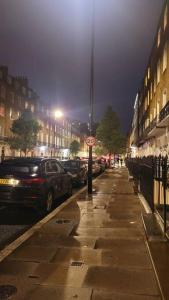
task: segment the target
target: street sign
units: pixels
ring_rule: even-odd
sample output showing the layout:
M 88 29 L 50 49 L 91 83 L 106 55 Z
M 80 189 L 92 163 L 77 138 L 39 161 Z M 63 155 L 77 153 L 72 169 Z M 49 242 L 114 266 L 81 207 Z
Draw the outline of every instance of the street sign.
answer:
M 86 138 L 86 143 L 87 145 L 92 147 L 93 146 L 96 144 L 96 140 L 95 137 L 91 136 L 90 136 Z

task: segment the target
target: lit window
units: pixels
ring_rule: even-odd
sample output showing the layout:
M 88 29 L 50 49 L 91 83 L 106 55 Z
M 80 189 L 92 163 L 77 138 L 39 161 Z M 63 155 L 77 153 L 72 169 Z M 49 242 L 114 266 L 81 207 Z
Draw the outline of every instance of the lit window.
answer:
M 150 68 L 148 68 L 148 76 L 147 74 L 149 80 L 150 78 Z
M 166 43 L 164 48 L 163 55 L 163 72 L 166 70 L 167 66 L 167 45 Z
M 25 109 L 29 108 L 28 107 L 28 102 L 26 100 L 25 105 Z
M 147 86 L 147 75 L 145 78 L 145 86 Z
M 160 72 L 161 74 L 160 69 L 160 61 L 158 61 L 157 68 L 157 85 L 160 81 Z
M 167 23 L 168 19 L 167 21 L 168 17 L 168 12 L 167 5 L 164 12 L 164 31 L 167 25 Z
M 26 94 L 26 88 L 24 87 L 22 87 L 22 92 L 25 96 Z
M 10 115 L 10 119 L 13 120 L 15 119 L 14 112 L 12 109 L 13 108 L 10 108 L 9 115 Z
M 31 107 L 31 111 L 34 112 L 34 105 L 32 103 Z
M 160 44 L 161 38 L 161 27 L 158 32 L 157 42 L 157 46 L 161 45 Z
M 0 103 L 0 116 L 3 117 L 5 116 L 5 107 L 4 103 Z
M 166 88 L 163 92 L 163 108 L 166 104 L 167 102 L 167 92 Z
M 149 107 L 150 101 L 150 92 L 148 91 L 147 103 Z

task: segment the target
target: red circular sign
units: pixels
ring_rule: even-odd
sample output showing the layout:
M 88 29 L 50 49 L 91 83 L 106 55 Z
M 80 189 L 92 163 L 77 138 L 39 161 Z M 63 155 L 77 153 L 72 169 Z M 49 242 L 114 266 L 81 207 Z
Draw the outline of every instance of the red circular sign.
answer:
M 89 146 L 94 146 L 96 144 L 96 140 L 95 137 L 91 136 L 90 136 L 86 138 L 86 144 Z

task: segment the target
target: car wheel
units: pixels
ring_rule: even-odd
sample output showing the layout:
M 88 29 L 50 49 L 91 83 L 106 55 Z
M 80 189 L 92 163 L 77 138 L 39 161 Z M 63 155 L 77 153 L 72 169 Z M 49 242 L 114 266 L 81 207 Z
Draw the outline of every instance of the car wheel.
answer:
M 45 207 L 46 212 L 50 212 L 52 210 L 53 204 L 53 195 L 52 191 L 48 191 L 46 198 L 46 209 Z

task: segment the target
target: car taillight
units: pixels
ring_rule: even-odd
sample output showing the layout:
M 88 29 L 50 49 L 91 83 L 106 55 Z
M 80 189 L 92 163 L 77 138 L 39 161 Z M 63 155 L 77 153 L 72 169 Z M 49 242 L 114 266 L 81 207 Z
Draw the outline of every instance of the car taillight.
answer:
M 46 181 L 44 180 L 46 179 L 39 177 L 35 178 L 23 179 L 22 178 L 21 183 L 26 184 L 42 184 Z

